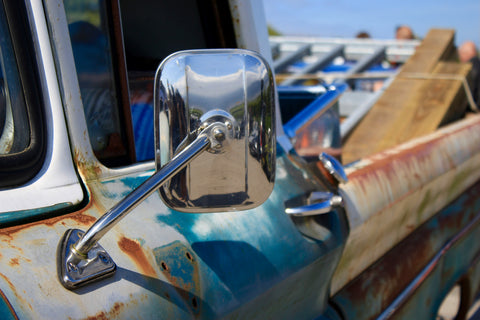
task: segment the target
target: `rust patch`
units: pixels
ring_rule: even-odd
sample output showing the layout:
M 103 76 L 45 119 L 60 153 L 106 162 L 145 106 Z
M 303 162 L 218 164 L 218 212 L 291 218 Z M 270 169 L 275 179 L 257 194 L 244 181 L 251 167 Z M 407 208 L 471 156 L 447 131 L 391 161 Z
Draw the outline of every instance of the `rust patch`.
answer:
M 102 169 L 92 161 L 87 161 L 84 156 L 84 152 L 80 149 L 80 150 L 76 148 L 74 150 L 74 160 L 77 165 L 78 168 L 80 173 L 87 181 L 92 179 L 96 179 L 100 174 L 101 176 Z
M 156 273 L 154 269 L 148 260 L 140 245 L 137 241 L 132 240 L 125 237 L 122 237 L 118 243 L 120 249 L 128 255 L 143 272 L 147 275 L 155 277 Z
M 19 258 L 12 258 L 9 263 L 10 266 L 15 267 L 13 266 L 18 266 L 19 264 Z
M 54 226 L 61 221 L 69 219 L 73 220 L 79 224 L 89 226 L 95 222 L 98 219 L 83 212 L 76 212 L 70 214 L 54 217 L 43 220 L 30 223 L 22 225 L 5 228 L 0 230 L 0 236 L 4 236 L 9 237 L 11 240 L 15 234 L 24 230 L 30 229 L 36 226 L 41 225 L 45 225 L 49 227 L 53 227 Z
M 15 287 L 12 282 L 11 282 L 9 278 L 7 278 L 4 274 L 0 273 L 0 277 L 4 279 L 7 283 L 12 291 L 15 292 Z
M 157 264 L 163 274 L 174 287 L 176 291 L 189 307 L 190 312 L 195 316 L 201 313 L 202 307 L 202 301 L 200 297 L 201 292 L 199 271 L 197 261 L 193 251 L 179 241 L 176 241 L 168 245 L 156 248 L 153 250 Z M 168 299 L 174 298 L 166 292 L 164 296 Z
M 123 310 L 125 306 L 124 303 L 118 302 L 116 302 L 110 311 L 106 312 L 102 311 L 93 316 L 88 316 L 90 317 L 85 318 L 85 320 L 106 320 L 114 318 L 117 318 Z
M 428 140 L 423 140 L 417 143 L 404 148 L 396 148 L 367 157 L 364 159 L 370 159 L 371 163 L 353 170 L 348 175 L 349 179 L 364 176 L 376 168 L 384 168 L 384 171 L 388 172 L 392 167 L 392 162 L 401 159 L 402 163 L 409 159 L 414 159 L 420 163 L 430 163 L 432 155 L 432 149 L 436 149 L 441 146 L 445 145 L 445 141 L 452 141 L 457 140 L 461 141 L 464 136 L 474 136 L 473 132 L 477 132 L 480 125 L 479 117 L 476 121 L 460 127 L 454 127 L 446 128 L 431 135 Z M 455 167 L 455 164 L 450 160 L 452 159 L 445 158 L 451 167 Z
M 69 218 L 75 221 L 79 224 L 90 226 L 91 225 L 95 222 L 96 222 L 97 218 L 94 217 L 83 213 L 79 213 L 71 216 Z
M 442 248 L 446 242 L 454 236 L 471 221 L 475 219 L 477 212 L 475 211 L 479 204 L 478 197 L 480 190 L 480 183 L 477 183 L 464 194 L 456 203 L 439 213 L 416 230 L 366 270 L 337 293 L 333 299 L 341 305 L 345 300 L 351 305 L 345 309 L 350 309 L 358 316 L 363 319 L 373 319 L 397 297 L 399 293 L 411 283 L 419 273 Z M 366 313 L 365 305 L 371 306 Z M 447 269 L 444 274 L 448 275 Z

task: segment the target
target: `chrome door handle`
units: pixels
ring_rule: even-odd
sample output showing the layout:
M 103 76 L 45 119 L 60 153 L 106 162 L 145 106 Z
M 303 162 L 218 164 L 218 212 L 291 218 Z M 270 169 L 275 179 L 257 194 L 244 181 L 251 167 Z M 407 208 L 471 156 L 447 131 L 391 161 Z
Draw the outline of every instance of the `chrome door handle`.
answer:
M 343 200 L 341 196 L 328 192 L 313 192 L 309 198 L 312 201 L 316 201 L 313 203 L 298 207 L 292 208 L 286 208 L 285 212 L 289 215 L 299 217 L 313 216 L 327 213 L 331 211 L 336 207 L 343 206 Z

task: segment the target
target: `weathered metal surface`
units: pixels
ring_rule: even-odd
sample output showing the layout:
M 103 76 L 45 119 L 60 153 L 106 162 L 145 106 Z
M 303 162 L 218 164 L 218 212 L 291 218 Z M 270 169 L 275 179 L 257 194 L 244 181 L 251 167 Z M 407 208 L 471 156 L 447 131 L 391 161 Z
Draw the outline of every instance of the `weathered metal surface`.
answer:
M 344 199 L 351 229 L 351 233 L 339 266 L 332 282 L 332 293 L 336 292 L 429 218 L 458 196 L 479 179 L 480 175 L 480 117 L 472 116 L 470 118 L 444 128 L 433 134 L 410 142 L 390 150 L 365 159 L 346 170 L 350 181 L 342 187 L 341 193 Z
M 259 208 L 241 212 L 202 214 L 191 214 L 172 211 L 164 205 L 157 193 L 148 198 L 101 240 L 101 244 L 117 263 L 117 272 L 113 277 L 71 292 L 63 288 L 57 278 L 56 265 L 56 248 L 62 234 L 69 228 L 86 229 L 109 208 L 149 176 L 151 172 L 139 173 L 88 183 L 90 201 L 87 206 L 78 212 L 25 225 L 0 229 L 0 262 L 2 266 L 0 273 L 0 286 L 19 318 L 50 319 L 52 313 L 74 319 L 93 318 L 190 318 L 194 316 L 200 318 L 233 317 L 262 318 L 315 317 L 325 311 L 329 280 L 341 253 L 343 237 L 330 239 L 328 251 L 324 243 L 304 237 L 284 211 L 283 201 L 322 187 L 308 172 L 294 165 L 288 156 L 280 152 L 278 159 L 277 182 L 271 197 Z M 269 310 L 263 309 L 268 304 Z
M 467 270 L 480 252 L 478 247 L 472 244 L 477 244 L 480 233 L 480 200 L 478 196 L 480 189 L 478 182 L 452 203 L 429 220 L 382 257 L 375 263 L 338 292 L 333 298 L 334 303 L 341 309 L 346 319 L 373 319 L 379 317 L 385 319 L 396 316 L 398 312 L 410 314 L 410 318 L 427 319 L 433 318 L 443 298 L 453 286 Z M 470 299 L 474 297 L 474 292 L 470 292 Z M 429 294 L 418 293 L 419 289 Z M 432 277 L 434 282 L 429 282 Z
M 49 71 L 56 71 L 62 90 L 56 94 L 63 100 L 74 160 L 88 196 L 84 207 L 75 212 L 27 224 L 0 229 L 0 287 L 3 297 L 18 318 L 50 319 L 53 315 L 72 319 L 137 318 L 245 318 L 315 318 L 326 309 L 328 286 L 342 250 L 346 233 L 338 230 L 338 215 L 293 222 L 284 212 L 286 201 L 324 187 L 304 165 L 279 149 L 276 174 L 277 180 L 273 193 L 261 207 L 249 211 L 199 215 L 176 212 L 167 208 L 156 193 L 147 199 L 100 241 L 116 262 L 119 268 L 115 276 L 72 292 L 63 288 L 57 278 L 55 257 L 57 244 L 63 233 L 70 228 L 87 229 L 108 209 L 128 194 L 152 173 L 153 163 L 118 169 L 105 168 L 95 159 L 89 140 L 71 51 L 62 1 L 50 0 L 45 1 L 35 0 L 34 15 L 42 29 L 44 47 L 53 44 L 57 65 L 48 52 Z M 349 220 L 355 232 L 334 283 L 337 290 L 438 210 L 478 179 L 478 125 L 478 117 L 449 128 L 430 137 L 363 161 L 350 171 L 352 182 L 345 185 L 343 193 L 348 198 Z M 255 26 L 245 31 L 252 21 L 236 20 L 239 39 L 249 39 L 248 31 L 255 31 Z M 242 8 L 235 8 L 242 17 L 251 16 L 241 10 L 253 11 L 253 1 L 232 1 L 235 5 L 248 4 Z M 43 17 L 43 8 L 48 8 L 50 39 Z M 255 44 L 244 44 L 246 48 L 253 49 Z M 254 42 L 263 43 L 254 37 Z M 253 22 L 264 20 L 253 18 Z

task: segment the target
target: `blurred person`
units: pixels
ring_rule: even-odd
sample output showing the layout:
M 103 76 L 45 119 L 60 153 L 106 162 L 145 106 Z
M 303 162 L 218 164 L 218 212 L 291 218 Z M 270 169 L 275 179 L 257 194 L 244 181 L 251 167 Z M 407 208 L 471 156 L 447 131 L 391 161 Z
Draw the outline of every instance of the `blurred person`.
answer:
M 369 33 L 365 31 L 360 31 L 360 32 L 356 34 L 356 38 L 361 39 L 366 39 L 371 38 Z
M 472 64 L 472 80 L 471 89 L 474 100 L 477 106 L 480 106 L 480 61 L 477 50 L 475 44 L 471 41 L 465 41 L 458 49 L 458 56 L 460 61 L 464 63 L 468 62 Z
M 409 26 L 405 25 L 401 25 L 396 28 L 396 32 L 395 37 L 397 40 L 410 40 L 415 38 L 412 30 Z

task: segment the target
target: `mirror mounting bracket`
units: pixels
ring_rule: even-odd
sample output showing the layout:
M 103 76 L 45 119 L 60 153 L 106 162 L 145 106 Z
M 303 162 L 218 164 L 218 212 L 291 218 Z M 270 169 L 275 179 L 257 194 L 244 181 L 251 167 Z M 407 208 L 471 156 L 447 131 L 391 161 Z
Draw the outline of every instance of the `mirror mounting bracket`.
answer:
M 188 145 L 159 170 L 97 220 L 85 233 L 77 229 L 68 229 L 62 238 L 57 249 L 57 268 L 59 280 L 65 288 L 72 290 L 87 284 L 114 275 L 117 266 L 114 261 L 98 242 L 111 228 L 129 213 L 140 203 L 186 166 L 194 159 L 203 152 L 213 148 L 216 152 L 222 148 L 222 143 L 226 138 L 229 124 L 220 122 L 215 122 L 210 124 L 198 134 L 194 141 Z

